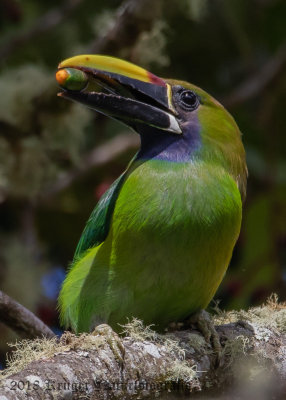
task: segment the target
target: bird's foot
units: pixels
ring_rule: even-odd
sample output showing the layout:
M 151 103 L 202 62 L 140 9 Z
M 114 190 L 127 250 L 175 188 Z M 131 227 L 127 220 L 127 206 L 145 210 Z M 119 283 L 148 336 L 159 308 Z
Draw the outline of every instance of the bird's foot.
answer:
M 205 338 L 206 342 L 212 345 L 213 350 L 216 355 L 216 363 L 219 367 L 222 354 L 222 347 L 220 342 L 220 338 L 216 330 L 212 320 L 208 312 L 204 310 L 200 310 L 200 311 L 194 314 L 188 319 L 187 324 L 190 326 L 195 325 Z
M 123 344 L 118 334 L 112 330 L 112 328 L 107 324 L 100 324 L 93 330 L 92 334 L 95 335 L 99 335 L 103 337 L 110 348 L 115 358 L 119 364 L 121 368 L 123 368 L 125 352 L 125 349 Z
M 165 330 L 167 332 L 179 331 L 185 328 L 185 323 L 183 322 L 173 322 L 169 323 L 169 324 Z

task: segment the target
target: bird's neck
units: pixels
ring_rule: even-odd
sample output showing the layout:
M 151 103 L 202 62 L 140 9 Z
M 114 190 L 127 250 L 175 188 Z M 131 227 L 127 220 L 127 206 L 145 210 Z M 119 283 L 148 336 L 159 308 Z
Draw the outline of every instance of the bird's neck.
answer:
M 136 157 L 137 161 L 141 162 L 153 160 L 164 161 L 177 164 L 183 164 L 188 163 L 192 164 L 201 163 L 205 163 L 212 167 L 219 166 L 227 172 L 233 179 L 236 183 L 240 191 L 242 199 L 245 197 L 247 172 L 244 150 L 240 140 L 234 145 L 229 141 L 214 143 L 205 143 L 202 137 L 201 128 L 197 119 L 188 122 L 188 125 L 184 127 L 183 134 L 174 134 L 151 127 L 147 130 L 136 129 L 141 138 L 141 147 Z
M 182 163 L 191 161 L 192 157 L 196 150 L 200 148 L 201 143 L 199 123 L 195 121 L 192 126 L 192 129 L 188 129 L 188 131 L 183 134 L 172 134 L 165 131 L 150 127 L 142 132 L 139 131 L 141 139 L 141 147 L 137 157 L 138 160 L 152 160 L 150 159 Z

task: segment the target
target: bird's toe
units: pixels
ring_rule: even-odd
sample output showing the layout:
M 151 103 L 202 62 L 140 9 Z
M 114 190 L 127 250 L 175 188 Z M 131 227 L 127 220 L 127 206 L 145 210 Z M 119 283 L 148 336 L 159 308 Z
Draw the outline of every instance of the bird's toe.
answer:
M 125 349 L 120 337 L 119 336 L 108 324 L 101 324 L 96 327 L 92 333 L 94 335 L 98 335 L 104 337 L 106 344 L 108 345 L 112 352 L 116 360 L 120 365 L 122 368 L 124 363 Z
M 205 339 L 207 343 L 208 343 L 212 346 L 213 350 L 216 355 L 216 364 L 219 365 L 221 360 L 222 352 L 222 347 L 220 342 L 220 338 L 218 332 L 217 332 L 212 320 L 210 314 L 204 310 L 200 310 L 200 311 L 192 315 L 188 321 L 189 326 L 195 325 L 200 332 L 201 332 Z

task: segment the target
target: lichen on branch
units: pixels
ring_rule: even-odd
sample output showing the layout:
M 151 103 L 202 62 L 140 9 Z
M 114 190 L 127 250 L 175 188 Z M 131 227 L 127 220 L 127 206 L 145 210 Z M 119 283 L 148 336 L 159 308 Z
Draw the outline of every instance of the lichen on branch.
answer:
M 218 389 L 242 391 L 251 388 L 259 397 L 266 390 L 280 393 L 284 391 L 286 352 L 286 305 L 278 303 L 274 295 L 264 306 L 253 308 L 248 311 L 233 312 L 221 312 L 214 318 L 223 348 L 220 366 L 215 365 L 216 357 L 210 344 L 206 342 L 199 332 L 186 330 L 163 334 L 158 334 L 149 327 L 144 327 L 141 321 L 133 320 L 122 328 L 124 332 L 121 341 L 124 348 L 124 357 L 123 364 L 115 357 L 106 337 L 91 333 L 77 336 L 67 332 L 58 340 L 47 340 L 25 341 L 16 345 L 17 349 L 9 363 L 8 369 L 2 373 L 2 383 L 0 394 L 5 399 L 24 399 L 27 394 L 28 386 L 36 385 L 34 389 L 29 391 L 29 399 L 43 398 L 48 391 L 50 399 L 62 398 L 63 393 L 73 399 L 78 399 L 87 396 L 92 399 L 97 399 L 114 397 L 118 398 L 149 397 L 167 391 L 184 391 L 190 393 L 200 390 L 209 394 Z M 26 386 L 23 390 L 17 386 L 17 382 L 24 382 Z M 17 387 L 11 391 L 11 382 Z

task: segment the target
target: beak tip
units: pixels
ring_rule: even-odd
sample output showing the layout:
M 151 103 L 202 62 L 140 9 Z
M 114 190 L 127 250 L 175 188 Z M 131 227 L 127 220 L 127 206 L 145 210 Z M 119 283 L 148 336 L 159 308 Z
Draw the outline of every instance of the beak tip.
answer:
M 172 132 L 180 135 L 181 133 L 182 135 L 182 130 L 177 120 L 173 115 L 169 114 L 169 117 L 170 125 L 168 130 Z

